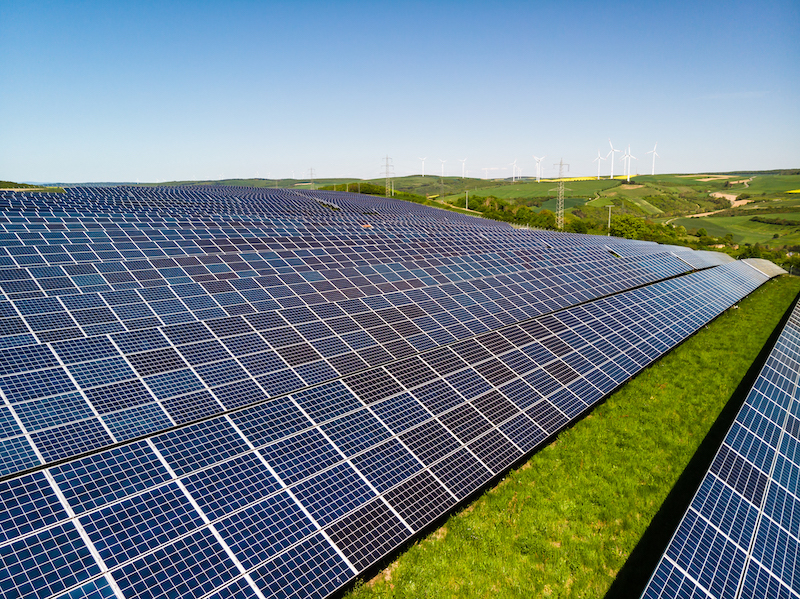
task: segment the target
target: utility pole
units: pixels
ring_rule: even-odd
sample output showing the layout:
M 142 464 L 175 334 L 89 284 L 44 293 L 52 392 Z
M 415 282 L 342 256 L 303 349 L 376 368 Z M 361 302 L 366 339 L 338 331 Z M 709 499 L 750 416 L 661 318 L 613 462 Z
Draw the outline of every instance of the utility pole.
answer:
M 465 190 L 465 195 L 466 193 L 465 200 L 465 209 L 469 210 L 468 209 L 468 190 Z
M 384 170 L 385 180 L 385 197 L 390 197 L 390 179 L 393 174 L 393 167 L 391 163 L 391 158 L 387 155 L 385 158 Z
M 610 236 L 611 216 L 611 212 L 613 204 L 612 205 L 608 205 L 608 229 L 607 236 Z
M 556 228 L 563 231 L 564 225 L 564 196 L 565 188 L 563 178 L 563 170 L 566 165 L 568 171 L 569 169 L 569 164 L 564 164 L 562 158 L 559 163 L 553 166 L 559 166 L 559 179 L 557 187 L 557 200 L 556 223 Z

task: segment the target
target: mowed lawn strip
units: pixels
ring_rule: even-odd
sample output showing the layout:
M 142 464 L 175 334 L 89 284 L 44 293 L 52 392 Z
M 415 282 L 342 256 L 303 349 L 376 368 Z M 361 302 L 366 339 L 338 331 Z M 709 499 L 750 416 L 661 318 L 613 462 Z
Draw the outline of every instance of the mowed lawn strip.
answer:
M 448 519 L 443 526 L 409 548 L 373 580 L 359 584 L 346 595 L 349 599 L 448 597 L 502 598 L 509 597 L 602 597 L 690 459 L 800 289 L 800 278 L 786 276 L 770 281 L 663 358 L 616 392 L 603 404 L 470 505 Z

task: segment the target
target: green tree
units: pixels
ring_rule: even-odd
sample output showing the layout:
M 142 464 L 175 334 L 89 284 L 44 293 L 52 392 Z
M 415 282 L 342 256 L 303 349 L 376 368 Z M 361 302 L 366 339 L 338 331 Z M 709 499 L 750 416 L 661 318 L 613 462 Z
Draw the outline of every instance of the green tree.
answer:
M 630 239 L 640 239 L 646 231 L 646 226 L 643 220 L 630 215 L 621 215 L 612 218 L 610 233 L 614 236 Z
M 584 234 L 588 232 L 589 229 L 587 223 L 582 219 L 576 219 L 567 224 L 566 229 L 571 232 Z

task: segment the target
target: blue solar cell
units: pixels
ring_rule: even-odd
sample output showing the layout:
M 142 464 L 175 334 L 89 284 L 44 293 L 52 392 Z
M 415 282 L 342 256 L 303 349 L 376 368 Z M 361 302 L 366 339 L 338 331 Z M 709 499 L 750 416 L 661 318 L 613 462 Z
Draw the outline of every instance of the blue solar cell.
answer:
M 375 500 L 330 526 L 327 531 L 333 541 L 340 547 L 349 560 L 357 569 L 362 570 L 374 563 L 383 555 L 398 546 L 410 536 L 409 530 L 391 511 L 381 500 Z
M 243 439 L 224 418 L 217 418 L 189 426 L 154 437 L 153 442 L 173 469 L 179 476 L 247 451 L 248 447 Z
M 280 489 L 280 486 L 263 463 L 252 452 L 236 457 L 229 461 L 195 473 L 183 479 L 185 486 L 209 519 L 216 520 L 248 505 L 256 503 Z
M 232 356 L 223 346 L 219 341 L 209 341 L 206 342 L 182 346 L 178 348 L 180 352 L 189 364 L 196 366 L 200 364 L 228 359 Z
M 204 385 L 191 370 L 185 369 L 172 372 L 150 376 L 143 379 L 147 385 L 157 398 L 162 400 L 182 394 L 203 389 Z
M 114 578 L 125 596 L 135 596 L 141 599 L 152 599 L 182 596 L 201 596 L 230 581 L 239 571 L 210 531 L 206 528 L 163 547 L 113 572 Z M 164 576 L 164 572 L 168 572 L 170 576 Z
M 412 475 L 421 470 L 422 466 L 395 438 L 386 443 L 370 449 L 364 453 L 352 459 L 353 464 L 381 494 L 405 480 L 409 479 Z
M 291 370 L 287 369 L 256 377 L 258 382 L 270 396 L 278 396 L 296 390 L 305 386 L 302 380 Z
M 70 365 L 67 369 L 81 388 L 91 387 L 136 378 L 136 374 L 123 358 L 118 357 Z
M 166 429 L 172 427 L 173 423 L 160 405 L 154 402 L 106 414 L 101 417 L 117 441 L 124 441 Z
M 362 403 L 343 385 L 339 382 L 332 382 L 309 390 L 294 394 L 293 398 L 308 415 L 317 422 L 324 422 L 346 413 L 363 407 Z
M 212 364 L 199 365 L 194 368 L 200 377 L 208 386 L 214 386 L 248 378 L 248 375 L 236 361 L 232 359 Z
M 130 380 L 85 390 L 86 396 L 98 412 L 102 414 L 153 402 L 153 397 L 139 380 Z
M 66 520 L 68 516 L 42 472 L 25 476 L 0 483 L 0 542 L 4 543 L 42 528 L 53 525 L 62 520 Z
M 217 530 L 246 569 L 254 568 L 317 530 L 288 493 L 281 492 L 230 516 L 215 524 Z
M 0 377 L 0 387 L 10 402 L 13 403 L 77 390 L 64 369 L 60 367 Z
M 322 472 L 295 485 L 292 490 L 316 521 L 323 526 L 332 522 L 375 496 L 373 492 L 350 465 L 344 463 Z
M 216 592 L 209 596 L 208 599 L 256 599 L 259 597 L 245 578 L 238 578 L 235 582 L 217 590 Z
M 204 522 L 175 482 L 168 485 L 155 488 L 81 517 L 80 521 L 92 542 L 107 566 L 113 568 L 163 544 L 178 536 L 188 533 L 202 526 Z
M 116 596 L 113 589 L 105 578 L 98 579 L 89 581 L 80 587 L 71 591 L 64 595 L 59 596 L 57 599 L 112 599 Z
M 486 483 L 492 476 L 491 472 L 478 461 L 466 448 L 462 448 L 431 467 L 431 470 L 457 498 L 463 499 Z
M 282 596 L 288 599 L 323 599 L 353 577 L 353 573 L 344 561 L 321 533 L 309 538 L 256 569 L 251 575 L 257 585 L 267 597 Z
M 0 375 L 4 375 L 51 367 L 58 366 L 58 362 L 48 347 L 43 345 L 38 345 L 26 347 L 11 348 L 0 351 Z
M 380 443 L 391 436 L 390 431 L 365 409 L 348 414 L 326 424 L 321 427 L 323 431 L 337 446 L 343 453 L 349 457 Z
M 215 387 L 214 394 L 225 407 L 229 410 L 264 401 L 268 396 L 261 389 L 255 381 L 248 379 L 243 380 Z
M 44 459 L 46 463 L 81 454 L 110 445 L 113 441 L 97 418 L 85 420 L 66 424 L 53 428 L 31 434 L 31 438 Z
M 32 432 L 91 417 L 95 414 L 80 393 L 69 393 L 42 399 L 33 400 L 15 405 L 14 409 L 23 425 L 28 432 Z
M 264 447 L 261 452 L 271 466 L 282 480 L 287 484 L 291 484 L 344 460 L 341 455 L 323 436 L 319 431 L 313 429 Z
M 100 570 L 73 524 L 68 522 L 0 547 L 0 589 L 10 596 L 30 598 L 56 595 L 75 585 L 100 574 Z M 28 567 L 35 563 L 43 565 L 39 567 Z
M 143 351 L 169 347 L 169 342 L 158 330 L 150 329 L 149 330 L 133 331 L 114 334 L 110 336 L 123 352 L 127 353 Z

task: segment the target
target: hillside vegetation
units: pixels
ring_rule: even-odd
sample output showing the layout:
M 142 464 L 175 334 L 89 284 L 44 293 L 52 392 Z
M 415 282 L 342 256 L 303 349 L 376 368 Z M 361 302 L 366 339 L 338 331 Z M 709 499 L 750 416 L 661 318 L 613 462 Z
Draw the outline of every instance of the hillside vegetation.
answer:
M 46 187 L 22 183 L 19 183 L 7 181 L 0 181 L 0 190 L 16 190 L 30 192 L 62 193 L 64 193 L 64 189 L 60 187 Z

